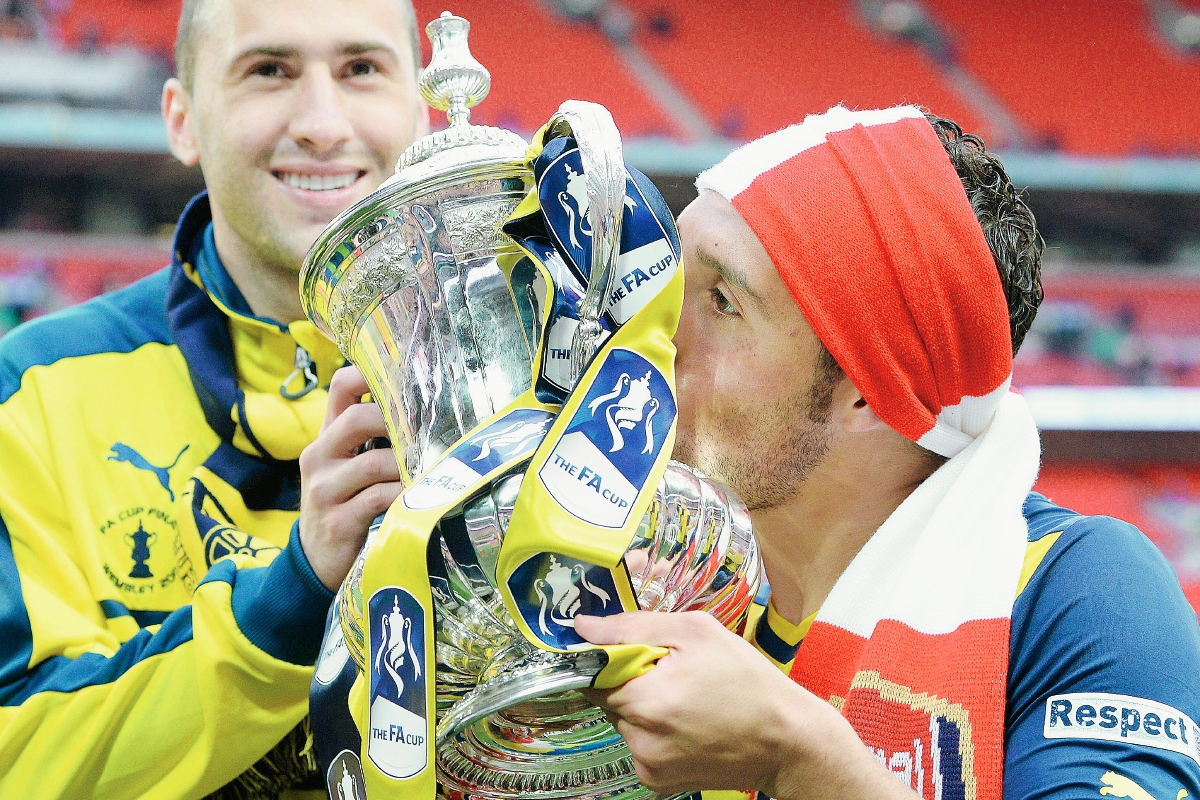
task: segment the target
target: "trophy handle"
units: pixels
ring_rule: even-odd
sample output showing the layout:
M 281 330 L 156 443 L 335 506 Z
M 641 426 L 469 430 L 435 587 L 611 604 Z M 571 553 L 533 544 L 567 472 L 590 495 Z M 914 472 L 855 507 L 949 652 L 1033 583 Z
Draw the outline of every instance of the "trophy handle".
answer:
M 602 331 L 600 323 L 619 251 L 626 185 L 626 176 L 620 136 L 610 112 L 602 106 L 591 102 L 569 100 L 564 102 L 551 120 L 546 136 L 571 135 L 577 142 L 585 177 L 588 200 L 587 221 L 592 237 L 591 258 L 587 289 L 579 307 L 580 323 L 573 337 L 571 351 L 572 384 L 576 383 L 597 349 Z

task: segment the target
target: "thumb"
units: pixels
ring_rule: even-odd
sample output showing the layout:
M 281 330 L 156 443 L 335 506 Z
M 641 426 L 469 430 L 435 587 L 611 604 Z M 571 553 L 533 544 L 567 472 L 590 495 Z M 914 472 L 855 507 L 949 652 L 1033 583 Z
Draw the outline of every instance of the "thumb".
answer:
M 635 611 L 601 617 L 581 615 L 574 618 L 576 632 L 590 643 L 598 645 L 636 644 L 664 647 L 676 647 L 686 638 L 687 614 Z

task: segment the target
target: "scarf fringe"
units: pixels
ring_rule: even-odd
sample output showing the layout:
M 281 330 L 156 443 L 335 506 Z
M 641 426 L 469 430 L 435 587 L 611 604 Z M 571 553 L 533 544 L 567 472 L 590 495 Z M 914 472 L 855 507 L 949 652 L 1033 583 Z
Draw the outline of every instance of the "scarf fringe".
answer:
M 208 796 L 205 800 L 277 800 L 281 792 L 294 787 L 317 775 L 317 766 L 310 720 L 306 717 L 270 751 L 251 767 L 225 786 Z

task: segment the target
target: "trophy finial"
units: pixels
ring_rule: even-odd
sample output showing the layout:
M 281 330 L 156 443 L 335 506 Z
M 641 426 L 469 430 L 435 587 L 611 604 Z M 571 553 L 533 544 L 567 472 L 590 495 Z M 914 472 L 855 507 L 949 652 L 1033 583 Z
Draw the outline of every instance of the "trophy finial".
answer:
M 471 55 L 467 41 L 470 22 L 445 10 L 440 16 L 429 23 L 426 32 L 432 44 L 433 52 L 429 66 L 425 69 L 420 80 L 420 94 L 433 108 L 446 111 L 451 126 L 464 126 L 469 124 L 470 108 L 484 99 L 490 90 L 491 74 Z

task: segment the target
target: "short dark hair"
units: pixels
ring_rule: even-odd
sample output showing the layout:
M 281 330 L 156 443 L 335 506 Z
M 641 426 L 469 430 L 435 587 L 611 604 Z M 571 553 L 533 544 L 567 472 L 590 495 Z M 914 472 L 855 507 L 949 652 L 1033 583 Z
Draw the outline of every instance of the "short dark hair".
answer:
M 174 50 L 175 75 L 190 92 L 194 84 L 194 77 L 196 41 L 203 33 L 202 11 L 208 0 L 183 0 L 181 9 Z M 421 67 L 421 54 L 420 39 L 415 10 L 410 0 L 398 0 L 403 6 L 409 23 L 410 43 L 415 68 L 419 74 Z

